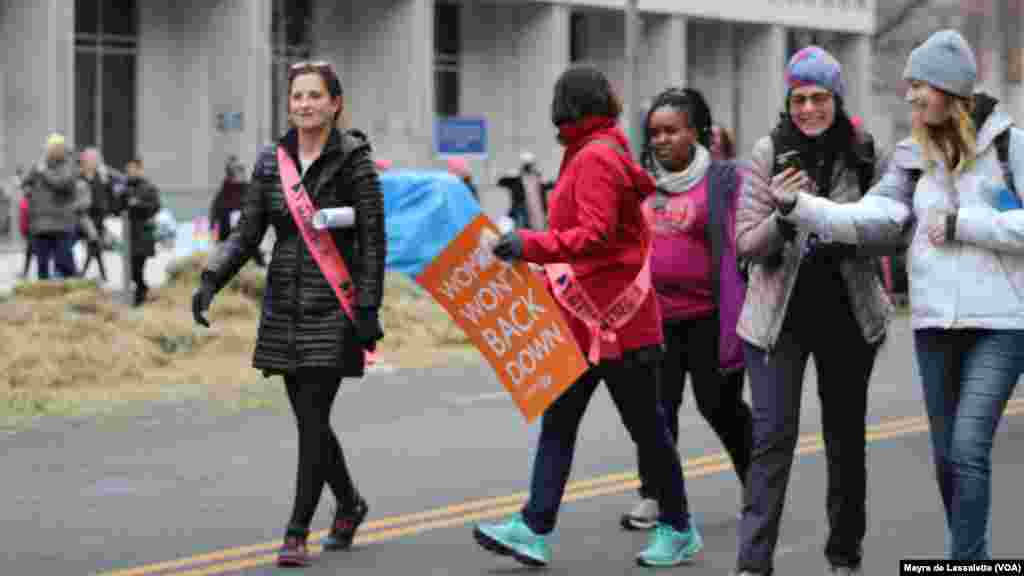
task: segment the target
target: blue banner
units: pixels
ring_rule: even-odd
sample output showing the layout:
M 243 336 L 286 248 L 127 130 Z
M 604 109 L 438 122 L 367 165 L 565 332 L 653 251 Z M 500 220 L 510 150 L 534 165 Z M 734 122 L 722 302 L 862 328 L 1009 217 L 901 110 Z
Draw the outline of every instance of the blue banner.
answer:
M 480 206 L 464 183 L 453 175 L 443 171 L 387 171 L 380 174 L 383 194 L 387 241 L 386 268 L 415 277 L 481 212 Z

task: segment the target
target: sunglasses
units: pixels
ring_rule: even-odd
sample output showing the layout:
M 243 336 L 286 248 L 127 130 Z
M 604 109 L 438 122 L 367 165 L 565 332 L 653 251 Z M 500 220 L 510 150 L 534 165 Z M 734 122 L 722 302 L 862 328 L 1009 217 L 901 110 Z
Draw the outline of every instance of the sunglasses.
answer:
M 822 107 L 831 101 L 833 97 L 831 93 L 823 92 L 819 92 L 809 96 L 803 95 L 792 95 L 789 100 L 791 106 L 799 108 L 805 106 L 809 100 L 815 107 Z
M 329 62 L 322 60 L 316 61 L 305 61 L 297 62 L 291 65 L 290 69 L 294 71 L 307 68 L 325 68 L 329 69 L 333 67 Z
M 330 77 L 338 77 L 332 64 L 326 61 L 319 60 L 317 61 L 303 61 L 292 64 L 289 68 L 289 76 L 292 78 L 302 73 L 309 72 L 319 72 L 324 73 Z

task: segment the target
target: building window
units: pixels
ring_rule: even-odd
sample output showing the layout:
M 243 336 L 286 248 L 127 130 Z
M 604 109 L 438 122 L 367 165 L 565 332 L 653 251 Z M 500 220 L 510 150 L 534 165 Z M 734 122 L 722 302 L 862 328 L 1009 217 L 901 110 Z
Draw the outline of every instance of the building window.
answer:
M 136 132 L 137 110 L 136 98 L 139 15 L 137 2 L 133 0 L 75 0 L 75 142 L 78 149 L 94 146 L 100 149 L 106 162 L 113 167 L 121 168 L 136 154 L 137 136 Z
M 841 48 L 839 35 L 828 31 L 797 29 L 789 29 L 787 32 L 787 60 L 800 50 L 810 45 L 815 45 L 821 47 L 838 58 Z
M 570 56 L 570 63 L 574 63 L 580 61 L 585 53 L 586 46 L 584 30 L 585 18 L 584 14 L 577 12 L 573 12 L 570 17 L 570 44 L 569 48 Z
M 460 61 L 461 45 L 459 4 L 437 2 L 435 6 L 434 29 L 435 58 L 434 63 L 435 89 L 435 113 L 439 116 L 455 116 L 459 114 Z
M 271 91 L 272 121 L 271 128 L 274 135 L 282 135 L 289 126 L 287 112 L 288 97 L 287 90 L 287 82 L 288 68 L 294 63 L 309 59 L 312 52 L 312 0 L 273 0 L 272 8 L 271 29 L 272 46 L 271 71 L 272 84 Z

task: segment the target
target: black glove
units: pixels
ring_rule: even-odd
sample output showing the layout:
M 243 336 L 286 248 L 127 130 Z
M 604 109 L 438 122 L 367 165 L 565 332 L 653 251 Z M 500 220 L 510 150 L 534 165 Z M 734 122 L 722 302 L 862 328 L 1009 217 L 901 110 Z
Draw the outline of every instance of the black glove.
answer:
M 502 260 L 507 261 L 522 259 L 523 246 L 521 237 L 517 232 L 513 231 L 501 236 L 497 243 L 493 246 L 493 252 L 495 256 Z
M 209 329 L 210 325 L 205 316 L 205 314 L 209 308 L 214 296 L 214 287 L 209 281 L 203 281 L 193 295 L 192 302 L 192 313 L 195 322 Z
M 357 336 L 362 346 L 368 351 L 373 352 L 376 350 L 376 342 L 384 336 L 383 330 L 378 317 L 378 309 L 375 307 L 357 307 L 355 310 L 356 328 Z

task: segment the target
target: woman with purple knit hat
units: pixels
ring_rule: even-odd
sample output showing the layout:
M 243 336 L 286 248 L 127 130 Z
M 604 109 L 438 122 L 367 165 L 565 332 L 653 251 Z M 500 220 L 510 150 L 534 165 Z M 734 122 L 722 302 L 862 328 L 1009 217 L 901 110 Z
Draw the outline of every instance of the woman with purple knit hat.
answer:
M 865 431 L 868 384 L 877 350 L 885 336 L 891 307 L 877 273 L 876 258 L 859 253 L 854 246 L 830 244 L 785 222 L 771 192 L 778 187 L 794 188 L 839 202 L 855 202 L 866 190 L 876 173 L 873 146 L 866 132 L 855 130 L 844 106 L 844 87 L 839 63 L 825 50 L 812 45 L 794 54 L 786 69 L 786 106 L 772 134 L 759 140 L 753 150 L 752 175 L 745 179 L 736 217 L 737 252 L 749 274 L 748 291 L 736 330 L 744 342 L 745 363 L 751 382 L 753 421 L 753 447 L 739 529 L 737 571 L 741 574 L 771 574 L 788 483 L 798 438 L 801 392 L 808 359 L 814 355 L 828 470 L 826 574 L 859 574 L 866 527 L 866 464 Z

